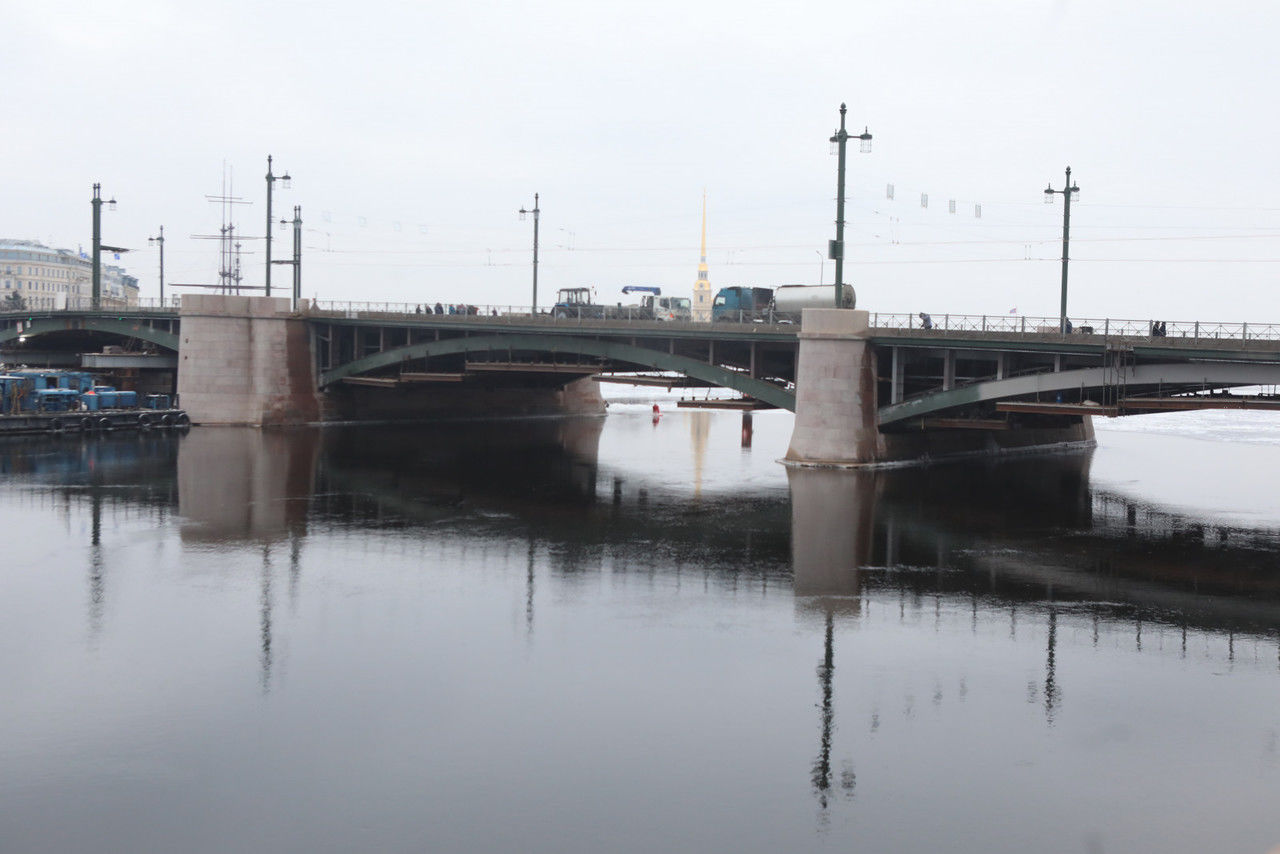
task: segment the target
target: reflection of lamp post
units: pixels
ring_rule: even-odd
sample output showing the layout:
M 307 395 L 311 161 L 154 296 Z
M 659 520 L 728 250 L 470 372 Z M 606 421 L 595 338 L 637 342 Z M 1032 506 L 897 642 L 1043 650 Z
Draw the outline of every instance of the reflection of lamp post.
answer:
M 838 154 L 838 175 L 836 237 L 829 245 L 829 257 L 835 260 L 834 307 L 838 308 L 843 305 L 844 207 L 845 190 L 846 142 L 851 136 L 845 129 L 846 104 L 842 103 L 840 107 L 840 129 L 829 139 L 833 146 L 833 153 Z M 872 136 L 864 126 L 864 133 L 852 137 L 861 141 L 861 153 L 870 153 Z
M 159 249 L 159 298 L 160 306 L 163 308 L 165 304 L 164 297 L 164 228 L 162 224 L 159 228 L 159 237 L 148 238 L 149 242 L 158 245 Z
M 1063 246 L 1062 256 L 1060 306 L 1060 333 L 1065 334 L 1067 330 L 1067 300 L 1069 229 L 1070 208 L 1072 200 L 1078 200 L 1080 188 L 1071 182 L 1071 170 L 1069 165 L 1066 169 L 1066 182 L 1062 190 L 1055 190 L 1050 186 L 1044 190 L 1044 199 L 1046 204 L 1053 204 L 1054 194 L 1060 194 L 1064 196 Z
M 291 177 L 287 172 L 282 176 L 275 176 L 272 171 L 272 157 L 268 155 L 268 171 L 266 175 L 267 193 L 266 222 L 266 267 L 264 291 L 265 296 L 271 296 L 272 234 L 273 217 L 272 212 L 272 190 L 274 182 L 278 180 L 282 182 L 282 189 L 289 189 L 291 182 Z
M 537 276 L 538 254 L 538 232 L 540 212 L 539 203 L 539 195 L 535 192 L 535 203 L 531 212 L 522 207 L 519 211 L 520 219 L 524 220 L 527 214 L 532 213 L 534 225 L 533 258 L 532 303 L 532 314 L 537 315 Z
M 100 190 L 100 184 L 94 183 L 93 188 L 93 196 L 91 203 L 93 211 L 92 222 L 92 268 L 91 291 L 91 309 L 99 309 L 101 300 L 101 250 L 105 248 L 109 251 L 122 252 L 127 250 L 118 247 L 102 246 L 101 241 L 101 207 L 103 203 Z M 107 201 L 108 209 L 112 211 L 116 210 L 117 201 L 112 198 Z

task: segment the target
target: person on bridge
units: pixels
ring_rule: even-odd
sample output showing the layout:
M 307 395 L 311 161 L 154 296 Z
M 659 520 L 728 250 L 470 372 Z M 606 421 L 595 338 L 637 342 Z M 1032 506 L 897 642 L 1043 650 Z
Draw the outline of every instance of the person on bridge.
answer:
M 434 307 L 434 313 L 437 315 L 443 315 L 443 307 L 441 303 L 437 302 Z
M 921 312 L 918 315 L 921 321 L 922 327 L 927 330 L 928 330 L 933 328 L 933 323 L 929 314 Z

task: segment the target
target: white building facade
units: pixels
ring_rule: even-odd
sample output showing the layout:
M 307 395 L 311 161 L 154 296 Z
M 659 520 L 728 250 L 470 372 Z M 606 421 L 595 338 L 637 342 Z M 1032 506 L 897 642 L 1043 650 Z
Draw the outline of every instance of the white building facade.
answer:
M 0 239 L 0 311 L 19 307 L 31 310 L 51 310 L 88 307 L 92 297 L 92 260 L 86 253 L 48 247 L 36 241 Z M 138 279 L 130 275 L 121 267 L 103 264 L 101 275 L 101 305 L 109 308 L 138 306 Z

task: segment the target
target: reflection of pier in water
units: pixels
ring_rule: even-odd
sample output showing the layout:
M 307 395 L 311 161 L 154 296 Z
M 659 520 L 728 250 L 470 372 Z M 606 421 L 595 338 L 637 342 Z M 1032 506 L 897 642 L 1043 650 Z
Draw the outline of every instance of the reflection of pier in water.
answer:
M 310 504 L 314 492 L 321 433 L 317 430 L 264 431 L 245 428 L 213 428 L 193 431 L 182 444 L 177 463 L 182 536 L 184 543 L 235 547 L 255 543 L 261 550 L 258 614 L 262 690 L 270 690 L 273 656 L 274 569 L 281 542 L 288 540 L 288 589 L 290 601 L 296 604 L 301 573 L 301 544 L 306 535 Z
M 1280 532 L 1208 524 L 1106 493 L 1091 492 L 1088 482 L 1089 453 L 958 466 L 863 472 L 791 471 L 794 584 L 808 608 L 858 613 L 869 591 L 894 591 L 905 606 L 919 607 L 924 597 L 965 602 L 985 610 L 1038 605 L 1042 611 L 1087 611 L 1109 621 L 1138 620 L 1225 634 L 1254 633 L 1268 637 L 1280 623 L 1280 573 L 1275 572 L 1273 553 Z
M 1094 648 L 1108 642 L 1141 653 L 1195 655 L 1232 665 L 1251 648 L 1256 663 L 1280 667 L 1280 576 L 1273 559 L 1280 532 L 1210 525 L 1107 493 L 1093 493 L 1088 486 L 1089 454 L 918 469 L 852 472 L 790 469 L 794 587 L 801 610 L 821 615 L 825 624 L 823 651 L 817 667 L 820 702 L 818 755 L 813 763 L 811 784 L 824 811 L 837 784 L 832 764 L 836 621 L 849 618 L 867 626 L 886 618 L 910 626 L 932 619 L 935 630 L 988 630 L 994 619 L 1008 619 L 1010 641 L 1029 631 L 1044 642 L 1043 680 L 1027 690 L 1043 707 L 1046 723 L 1052 727 L 1063 703 L 1057 649 L 1063 629 L 1088 631 Z M 837 782 L 851 798 L 855 779 L 851 758 Z M 915 698 L 906 696 L 902 708 L 911 709 Z M 871 729 L 877 729 L 880 714 L 872 713 Z

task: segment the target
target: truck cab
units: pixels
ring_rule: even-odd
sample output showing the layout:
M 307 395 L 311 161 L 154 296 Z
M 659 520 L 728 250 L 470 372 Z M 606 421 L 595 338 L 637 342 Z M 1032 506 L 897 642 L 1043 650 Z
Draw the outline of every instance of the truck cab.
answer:
M 769 288 L 757 287 L 734 286 L 719 289 L 713 301 L 712 310 L 712 320 L 722 322 L 760 322 L 766 319 L 773 296 L 773 290 Z

